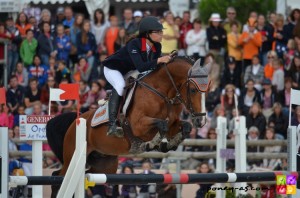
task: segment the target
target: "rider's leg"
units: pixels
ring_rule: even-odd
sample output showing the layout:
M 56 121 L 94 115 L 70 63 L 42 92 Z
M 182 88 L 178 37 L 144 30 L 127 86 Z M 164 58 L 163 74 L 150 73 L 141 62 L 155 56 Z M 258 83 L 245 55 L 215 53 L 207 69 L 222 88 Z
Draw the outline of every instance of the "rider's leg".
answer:
M 120 103 L 123 93 L 125 85 L 125 81 L 122 75 L 119 71 L 110 69 L 106 67 L 104 67 L 104 74 L 108 82 L 113 86 L 112 95 L 110 96 L 109 103 L 109 128 L 107 132 L 107 135 L 114 135 L 119 137 L 123 137 L 123 132 L 121 128 L 118 128 L 116 124 L 119 107 Z

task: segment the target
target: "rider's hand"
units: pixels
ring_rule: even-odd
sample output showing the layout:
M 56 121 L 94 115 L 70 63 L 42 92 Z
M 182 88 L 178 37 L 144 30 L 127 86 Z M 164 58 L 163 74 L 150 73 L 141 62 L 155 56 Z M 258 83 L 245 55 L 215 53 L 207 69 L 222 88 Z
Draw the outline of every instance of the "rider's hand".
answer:
M 157 59 L 157 64 L 163 63 L 167 63 L 171 60 L 171 56 L 170 55 L 166 55 L 164 56 L 163 56 Z

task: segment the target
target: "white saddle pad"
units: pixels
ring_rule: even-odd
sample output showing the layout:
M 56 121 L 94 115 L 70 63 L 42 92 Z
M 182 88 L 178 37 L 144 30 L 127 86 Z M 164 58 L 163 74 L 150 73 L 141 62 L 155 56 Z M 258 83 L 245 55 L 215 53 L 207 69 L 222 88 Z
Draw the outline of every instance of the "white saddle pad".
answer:
M 100 106 L 95 112 L 92 119 L 91 123 L 91 127 L 95 127 L 101 124 L 107 123 L 109 120 L 108 103 L 108 101 L 107 101 L 102 105 L 100 105 Z

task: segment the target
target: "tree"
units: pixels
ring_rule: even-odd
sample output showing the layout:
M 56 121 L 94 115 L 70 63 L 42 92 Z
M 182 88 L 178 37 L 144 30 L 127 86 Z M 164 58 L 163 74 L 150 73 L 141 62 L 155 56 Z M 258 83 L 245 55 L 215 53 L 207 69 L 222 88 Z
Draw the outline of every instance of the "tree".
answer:
M 240 22 L 245 23 L 247 20 L 251 11 L 255 11 L 259 14 L 264 14 L 265 16 L 270 12 L 275 11 L 276 7 L 276 0 L 223 0 L 201 0 L 199 5 L 199 9 L 200 17 L 201 18 L 203 22 L 208 22 L 209 19 L 212 13 L 217 13 L 221 14 L 222 19 L 226 19 L 226 11 L 227 7 L 231 7 L 230 6 L 235 8 L 237 12 L 237 18 Z

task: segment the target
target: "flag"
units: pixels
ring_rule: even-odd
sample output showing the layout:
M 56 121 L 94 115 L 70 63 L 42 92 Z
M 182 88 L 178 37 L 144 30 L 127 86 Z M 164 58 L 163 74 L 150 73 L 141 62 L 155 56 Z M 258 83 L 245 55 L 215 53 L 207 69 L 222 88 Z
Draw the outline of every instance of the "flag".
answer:
M 79 100 L 79 84 L 60 84 L 59 87 L 61 89 L 65 92 L 60 95 L 60 99 L 67 100 Z
M 50 88 L 50 99 L 48 100 L 53 101 L 65 101 L 61 99 L 60 100 L 60 95 L 65 92 L 61 89 L 55 88 Z
M 300 105 L 300 91 L 298 90 L 291 89 L 291 95 L 290 98 L 291 96 L 290 101 L 291 104 Z
M 2 88 L 0 88 L 0 104 L 6 104 L 6 91 L 4 87 Z

